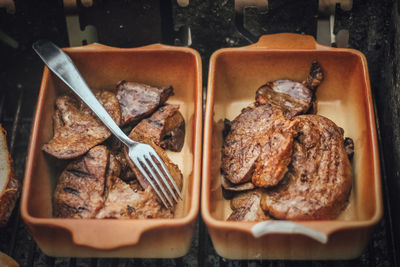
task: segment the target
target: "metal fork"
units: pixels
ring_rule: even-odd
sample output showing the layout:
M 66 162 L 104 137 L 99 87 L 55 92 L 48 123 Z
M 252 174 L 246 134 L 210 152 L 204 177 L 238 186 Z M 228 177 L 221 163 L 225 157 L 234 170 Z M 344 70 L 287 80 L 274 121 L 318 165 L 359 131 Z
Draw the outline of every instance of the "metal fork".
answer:
M 162 160 L 153 148 L 149 145 L 131 140 L 118 126 L 100 103 L 89 88 L 69 56 L 53 43 L 46 40 L 42 40 L 33 44 L 33 48 L 52 72 L 53 72 L 81 98 L 84 103 L 90 108 L 118 139 L 128 147 L 129 151 L 129 157 L 152 187 L 167 209 L 169 204 L 172 208 L 174 204 L 173 200 L 178 203 L 178 197 L 182 200 L 182 196 L 178 187 L 174 180 L 171 176 Z

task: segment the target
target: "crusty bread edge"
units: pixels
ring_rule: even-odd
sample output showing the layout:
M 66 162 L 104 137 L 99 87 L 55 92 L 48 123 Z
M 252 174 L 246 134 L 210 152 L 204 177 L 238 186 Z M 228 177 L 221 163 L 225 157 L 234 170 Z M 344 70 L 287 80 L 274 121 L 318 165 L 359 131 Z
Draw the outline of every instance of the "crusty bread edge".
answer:
M 20 191 L 20 187 L 18 179 L 16 177 L 14 169 L 12 160 L 8 149 L 6 137 L 6 131 L 2 127 L 0 123 L 1 138 L 5 139 L 4 140 L 5 148 L 8 155 L 7 162 L 9 170 L 4 192 L 0 192 L 0 227 L 7 224 L 13 210 L 16 202 L 19 196 Z

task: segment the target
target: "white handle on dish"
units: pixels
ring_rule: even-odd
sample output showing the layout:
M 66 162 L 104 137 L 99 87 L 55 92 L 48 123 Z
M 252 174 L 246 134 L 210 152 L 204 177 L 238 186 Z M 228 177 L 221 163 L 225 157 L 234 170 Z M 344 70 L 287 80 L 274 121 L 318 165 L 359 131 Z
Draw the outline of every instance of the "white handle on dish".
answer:
M 257 238 L 267 234 L 273 234 L 290 233 L 301 234 L 309 237 L 323 244 L 326 244 L 328 240 L 328 236 L 324 233 L 315 230 L 305 226 L 289 221 L 276 221 L 270 220 L 272 221 L 264 221 L 256 224 L 252 227 L 251 231 L 254 237 Z

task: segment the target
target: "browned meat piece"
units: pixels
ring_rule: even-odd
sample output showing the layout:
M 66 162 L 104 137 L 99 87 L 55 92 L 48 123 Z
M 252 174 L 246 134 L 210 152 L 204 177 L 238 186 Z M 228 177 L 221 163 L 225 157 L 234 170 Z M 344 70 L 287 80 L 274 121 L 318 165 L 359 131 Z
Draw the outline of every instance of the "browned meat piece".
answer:
M 318 63 L 314 61 L 311 68 L 310 73 L 306 80 L 302 83 L 297 82 L 290 80 L 279 80 L 267 83 L 259 88 L 256 93 L 256 105 L 272 104 L 282 108 L 286 117 L 290 118 L 296 115 L 305 113 L 310 110 L 314 104 L 315 98 L 315 91 L 317 87 L 323 79 L 323 73 Z
M 267 191 L 262 200 L 262 208 L 274 218 L 292 220 L 331 219 L 336 218 L 347 202 L 351 186 L 351 167 L 343 142 L 343 136 L 339 128 L 330 120 L 324 117 L 317 115 L 303 115 L 295 118 L 298 122 L 296 129 L 297 133 L 297 137 L 294 143 L 292 160 L 289 166 L 289 170 L 282 182 L 277 187 Z
M 318 62 L 317 61 L 313 61 L 311 66 L 309 74 L 306 79 L 306 80 L 302 82 L 305 86 L 315 92 L 316 89 L 320 84 L 324 78 L 324 75 L 322 70 Z
M 55 217 L 72 218 L 93 218 L 103 206 L 104 202 L 105 179 L 107 166 L 109 159 L 109 152 L 105 146 L 96 146 L 88 151 L 86 155 L 70 163 L 62 173 L 59 179 L 54 195 L 53 213 Z
M 262 192 L 257 190 L 246 192 L 239 194 L 231 200 L 231 209 L 234 211 L 230 215 L 227 220 L 234 221 L 256 221 L 269 220 L 270 218 L 262 209 L 260 204 Z
M 158 198 L 151 187 L 149 187 L 143 191 L 139 185 L 134 183 L 131 186 L 119 178 L 114 176 L 110 178 L 110 186 L 108 196 L 104 204 L 104 208 L 100 210 L 96 217 L 97 218 L 137 219 L 158 218 L 174 218 L 174 209 L 166 209 L 158 200 Z
M 248 182 L 240 184 L 234 184 L 232 183 L 224 177 L 222 177 L 221 185 L 225 190 L 234 191 L 245 191 L 250 190 L 255 188 L 254 184 L 252 182 Z
M 107 139 L 112 134 L 93 113 L 84 104 L 69 96 L 64 95 L 56 99 L 56 110 L 53 117 L 54 131 L 54 136 L 47 144 L 43 145 L 43 150 L 48 153 L 60 159 L 71 159 L 83 155 L 91 148 Z M 119 104 L 115 94 L 107 91 L 102 91 L 96 96 L 111 116 L 119 125 L 121 116 Z
M 161 158 L 165 164 L 169 172 L 180 190 L 182 190 L 183 182 L 183 177 L 181 172 L 178 166 L 171 161 L 164 150 L 152 142 L 151 139 L 145 136 L 140 132 L 136 132 L 135 127 L 129 135 L 132 140 L 148 144 L 154 148 L 156 152 Z M 146 180 L 135 166 L 132 161 L 128 160 L 128 162 L 135 174 L 137 179 L 145 191 L 150 185 L 147 180 Z M 127 159 L 129 159 L 128 154 L 128 150 L 126 147 L 124 150 Z
M 182 148 L 184 143 L 185 131 L 185 123 L 184 119 L 182 115 L 179 111 L 179 105 L 175 105 L 167 104 L 167 105 L 160 107 L 150 118 L 144 119 L 135 127 L 135 131 L 139 132 L 143 135 L 151 139 L 156 145 L 168 150 L 179 152 Z
M 347 136 L 344 140 L 344 144 L 346 151 L 347 154 L 350 160 L 353 158 L 354 152 L 354 143 L 352 139 L 348 137 Z
M 117 176 L 123 180 L 127 182 L 136 179 L 136 175 L 135 174 L 132 170 L 127 159 L 123 148 L 121 148 L 121 152 L 120 150 L 116 155 L 115 153 L 115 157 L 119 163 L 121 167 L 121 171 L 120 175 L 115 175 Z
M 231 126 L 231 130 L 224 141 L 222 152 L 222 161 L 221 170 L 225 177 L 233 184 L 239 184 L 248 182 L 251 180 L 256 187 L 267 187 L 276 185 L 283 177 L 286 172 L 292 154 L 293 130 L 295 124 L 291 121 L 285 118 L 280 108 L 268 104 L 255 107 L 249 107 L 243 110 L 240 115 L 233 120 Z
M 121 107 L 122 117 L 122 125 L 130 123 L 134 123 L 144 118 L 149 116 L 160 106 L 164 104 L 167 100 L 169 96 L 173 95 L 173 90 L 172 86 L 159 88 L 144 84 L 133 82 L 120 81 L 116 86 L 117 92 L 117 97 L 119 101 Z

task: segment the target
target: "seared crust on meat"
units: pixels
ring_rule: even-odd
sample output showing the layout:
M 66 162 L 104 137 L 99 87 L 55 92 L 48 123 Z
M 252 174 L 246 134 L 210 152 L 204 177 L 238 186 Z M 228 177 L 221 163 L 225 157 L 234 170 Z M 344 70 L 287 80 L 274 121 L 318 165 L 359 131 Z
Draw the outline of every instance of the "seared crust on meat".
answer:
M 120 178 L 114 176 L 110 178 L 110 186 L 108 196 L 103 207 L 97 215 L 96 218 L 106 218 L 129 219 L 138 219 L 161 218 L 173 218 L 174 214 L 174 208 L 170 209 L 166 209 L 159 201 L 157 196 L 151 187 L 149 187 L 143 191 L 139 185 L 135 184 L 130 185 L 121 180 Z
M 88 151 L 86 155 L 70 163 L 62 173 L 59 179 L 54 195 L 53 215 L 56 217 L 71 218 L 93 218 L 103 206 L 104 202 L 105 183 L 107 166 L 109 161 L 109 152 L 105 146 L 96 146 Z M 119 172 L 112 167 L 108 174 Z
M 305 86 L 315 92 L 316 89 L 320 84 L 324 78 L 324 75 L 322 69 L 317 61 L 313 61 L 311 66 L 309 74 L 306 79 L 306 80 L 302 82 Z
M 135 131 L 139 132 L 143 135 L 150 138 L 156 145 L 162 148 L 177 152 L 181 151 L 184 143 L 185 131 L 185 123 L 184 119 L 182 115 L 179 111 L 179 105 L 168 104 L 160 107 L 150 118 L 144 119 L 135 127 Z
M 122 125 L 138 122 L 140 120 L 151 115 L 157 108 L 165 103 L 169 97 L 169 96 L 173 95 L 173 86 L 165 87 L 155 87 L 148 85 L 135 82 L 127 82 L 123 80 L 117 84 L 116 88 L 117 92 L 117 97 L 121 107 L 122 117 Z
M 255 107 L 249 107 L 242 110 L 241 114 L 232 121 L 229 133 L 224 141 L 222 152 L 222 161 L 221 170 L 226 179 L 235 185 L 252 181 L 255 186 L 260 187 L 267 187 L 276 185 L 283 177 L 287 170 L 287 166 L 290 161 L 291 153 L 292 155 L 293 129 L 295 124 L 291 121 L 285 118 L 280 108 L 268 104 Z
M 134 128 L 129 135 L 132 140 L 148 144 L 152 146 L 157 154 L 158 154 L 165 164 L 168 170 L 178 187 L 181 192 L 183 183 L 183 176 L 178 166 L 171 161 L 165 151 L 161 148 L 153 143 L 151 139 L 146 136 L 142 135 L 142 133 L 135 130 L 137 128 Z M 145 191 L 150 185 L 148 181 L 144 178 L 140 172 L 136 167 L 130 159 L 128 162 L 135 174 L 137 179 Z M 127 159 L 129 159 L 128 150 L 125 146 L 124 152 Z
M 269 220 L 270 218 L 262 209 L 260 203 L 262 194 L 263 194 L 261 190 L 254 190 L 246 192 L 236 195 L 231 201 L 231 209 L 233 210 L 227 220 L 230 221 L 256 221 Z
M 262 200 L 262 207 L 266 211 L 273 217 L 278 219 L 299 220 L 324 219 L 332 219 L 336 218 L 347 202 L 351 187 L 351 167 L 343 142 L 343 136 L 339 127 L 332 121 L 322 116 L 316 115 L 303 115 L 295 118 L 298 123 L 296 127 L 297 135 L 294 144 L 292 160 L 289 166 L 289 170 L 284 179 L 277 187 L 267 191 Z
M 56 99 L 56 111 L 53 117 L 54 131 L 54 137 L 46 144 L 41 148 L 46 152 L 60 159 L 68 159 L 75 158 L 84 154 L 91 148 L 107 139 L 111 134 L 107 127 L 94 115 L 87 106 L 70 96 L 65 95 Z M 121 115 L 119 104 L 114 93 L 107 91 L 103 91 L 95 95 L 118 125 L 120 123 Z

